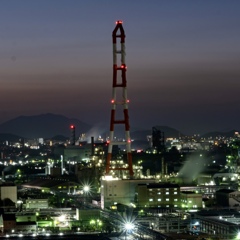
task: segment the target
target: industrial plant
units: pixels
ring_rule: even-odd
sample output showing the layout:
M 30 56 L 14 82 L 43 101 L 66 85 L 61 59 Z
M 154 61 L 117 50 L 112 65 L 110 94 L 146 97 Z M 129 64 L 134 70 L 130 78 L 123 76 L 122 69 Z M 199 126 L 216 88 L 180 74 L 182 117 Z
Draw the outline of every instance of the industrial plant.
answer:
M 65 139 L 28 139 L 1 143 L 1 154 L 0 165 L 2 172 L 0 189 L 1 203 L 0 228 L 1 232 L 0 237 L 6 238 L 23 237 L 35 238 L 40 237 L 66 239 L 95 239 L 218 239 L 240 239 L 240 193 L 239 189 L 240 157 L 240 136 L 237 131 L 230 137 L 219 136 L 215 137 L 185 136 L 169 136 L 163 129 L 156 126 L 151 126 L 151 134 L 146 136 L 147 147 L 144 149 L 140 147 L 132 148 L 135 138 L 131 138 L 129 103 L 127 92 L 127 73 L 124 23 L 118 20 L 112 34 L 113 62 L 112 96 L 111 101 L 110 128 L 107 137 L 98 137 L 88 136 L 83 132 L 79 137 L 76 133 L 76 127 L 73 123 L 69 127 L 69 137 Z M 124 137 L 117 136 L 120 131 Z

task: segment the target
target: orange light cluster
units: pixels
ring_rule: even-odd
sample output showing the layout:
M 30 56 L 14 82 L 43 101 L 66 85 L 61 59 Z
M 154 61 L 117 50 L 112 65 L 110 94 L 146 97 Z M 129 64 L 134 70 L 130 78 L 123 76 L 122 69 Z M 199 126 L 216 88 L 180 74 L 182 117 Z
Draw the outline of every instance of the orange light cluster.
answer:
M 118 20 L 117 22 L 116 20 L 116 24 L 122 24 L 124 22 L 122 20 Z

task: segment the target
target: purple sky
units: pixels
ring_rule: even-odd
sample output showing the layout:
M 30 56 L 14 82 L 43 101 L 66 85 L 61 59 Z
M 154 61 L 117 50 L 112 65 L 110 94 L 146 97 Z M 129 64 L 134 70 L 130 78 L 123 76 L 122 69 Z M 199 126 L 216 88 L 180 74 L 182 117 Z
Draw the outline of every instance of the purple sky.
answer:
M 131 129 L 150 129 L 155 125 L 166 125 L 178 129 L 184 133 L 200 133 L 211 130 L 230 130 L 234 128 L 240 129 L 240 32 L 239 28 L 240 18 L 240 1 L 236 0 L 185 1 L 173 0 L 130 1 L 126 0 L 117 1 L 95 0 L 82 1 L 78 0 L 2 0 L 0 11 L 0 116 L 0 123 L 20 115 L 32 115 L 50 112 L 81 120 L 91 124 L 101 124 L 109 126 L 111 105 L 112 65 L 112 32 L 115 26 L 115 21 L 121 19 L 126 33 L 126 55 L 129 104 L 129 112 Z

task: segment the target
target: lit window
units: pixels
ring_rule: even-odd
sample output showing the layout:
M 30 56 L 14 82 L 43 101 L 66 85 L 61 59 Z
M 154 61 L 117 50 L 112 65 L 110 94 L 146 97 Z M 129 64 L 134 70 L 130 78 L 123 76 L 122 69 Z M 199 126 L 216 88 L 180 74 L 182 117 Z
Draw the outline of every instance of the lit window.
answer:
M 166 205 L 166 207 L 169 207 L 169 205 Z
M 174 199 L 174 201 L 178 201 L 178 199 Z
M 152 200 L 154 199 L 149 199 L 150 202 L 154 201 Z
M 178 205 L 174 205 L 174 207 L 178 207 Z
M 175 196 L 177 193 L 178 192 L 174 192 Z
M 161 201 L 161 199 L 158 199 L 158 201 Z
M 169 198 L 167 198 L 166 201 L 169 201 Z
M 169 192 L 166 192 L 166 195 L 169 195 Z

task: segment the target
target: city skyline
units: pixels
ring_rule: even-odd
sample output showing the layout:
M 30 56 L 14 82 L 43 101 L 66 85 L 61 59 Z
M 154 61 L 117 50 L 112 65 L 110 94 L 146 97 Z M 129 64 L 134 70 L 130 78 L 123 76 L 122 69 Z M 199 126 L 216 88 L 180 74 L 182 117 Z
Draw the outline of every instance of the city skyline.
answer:
M 240 36 L 238 24 L 240 17 L 238 12 L 240 5 L 239 1 L 177 1 L 122 1 L 118 3 L 110 1 L 77 1 L 73 0 L 31 1 L 27 0 L 21 1 L 1 1 L 0 18 L 0 77 L 1 81 L 0 100 L 1 104 L 0 117 L 0 123 L 22 115 L 36 115 L 49 112 L 75 118 L 90 124 L 103 124 L 108 126 L 110 119 L 112 84 L 112 34 L 116 20 L 122 20 L 126 35 L 126 55 L 130 121 L 131 129 L 145 129 L 144 126 L 166 125 L 180 130 L 185 133 L 201 133 L 213 130 L 225 131 L 240 128 L 239 120 L 240 116 L 238 109 L 240 105 L 238 94 L 240 72 L 239 68 Z

